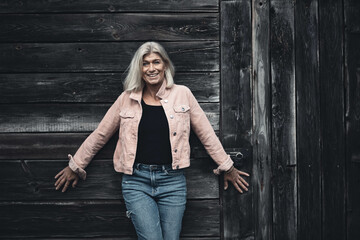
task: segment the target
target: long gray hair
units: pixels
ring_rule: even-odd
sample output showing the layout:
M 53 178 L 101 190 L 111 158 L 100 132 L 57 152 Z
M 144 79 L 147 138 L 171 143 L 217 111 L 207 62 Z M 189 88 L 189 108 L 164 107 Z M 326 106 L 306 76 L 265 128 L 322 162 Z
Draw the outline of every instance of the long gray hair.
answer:
M 166 69 L 165 72 L 165 76 L 167 83 L 167 87 L 170 88 L 174 83 L 173 78 L 175 74 L 175 69 L 168 55 L 163 47 L 159 43 L 155 42 L 146 42 L 139 47 L 135 53 L 128 68 L 127 67 L 128 73 L 124 82 L 124 91 L 137 91 L 142 90 L 145 84 L 142 79 L 142 75 L 143 57 L 148 54 L 152 53 L 156 53 L 160 55 L 165 64 Z

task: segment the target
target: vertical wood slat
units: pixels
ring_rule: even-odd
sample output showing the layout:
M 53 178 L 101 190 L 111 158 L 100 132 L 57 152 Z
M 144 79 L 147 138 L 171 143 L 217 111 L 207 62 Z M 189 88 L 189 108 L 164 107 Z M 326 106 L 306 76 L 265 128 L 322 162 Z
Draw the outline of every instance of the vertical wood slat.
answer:
M 321 184 L 320 125 L 319 68 L 318 55 L 319 51 L 318 40 L 318 0 L 305 0 L 296 2 L 295 11 L 295 20 L 296 26 L 295 31 L 296 41 L 295 51 L 296 61 L 296 90 L 297 100 L 296 109 L 297 113 L 296 117 L 297 125 L 296 133 L 297 139 L 297 167 L 298 189 L 298 230 L 297 237 L 299 240 L 304 239 L 321 239 Z
M 271 131 L 270 120 L 271 116 L 270 99 L 270 75 L 269 42 L 269 1 L 257 0 L 252 0 L 252 6 L 253 12 L 252 27 L 253 31 L 252 36 L 252 41 L 253 73 L 252 79 L 253 89 L 253 174 L 252 182 L 254 191 L 254 216 L 255 239 L 271 239 L 272 231 L 272 220 L 271 183 Z
M 224 147 L 229 148 L 245 148 L 247 152 L 251 152 L 251 135 L 252 123 L 251 100 L 251 20 L 251 1 L 222 1 L 220 6 L 221 12 L 221 114 L 221 137 Z M 230 185 L 226 191 L 222 191 L 223 229 L 223 235 L 224 239 L 243 239 L 254 238 L 253 217 L 252 186 L 250 186 L 249 191 L 241 194 Z M 252 165 L 251 158 L 247 159 L 243 159 L 242 170 L 251 174 Z M 250 184 L 250 178 L 244 177 Z
M 345 65 L 346 106 L 346 172 L 347 214 L 346 218 L 347 226 L 347 239 L 360 239 L 360 187 L 359 189 L 360 181 L 360 122 L 359 120 L 360 112 L 360 49 L 359 45 L 360 39 L 360 2 L 357 0 L 344 0 L 345 24 Z
M 344 89 L 343 66 L 343 8 L 341 0 L 319 0 L 319 18 L 320 60 L 320 73 L 319 71 L 320 87 L 321 121 L 322 147 L 321 157 L 322 159 L 322 228 L 323 234 L 322 239 L 334 239 L 339 240 L 346 239 L 345 212 L 345 140 L 344 117 Z
M 294 29 L 294 2 L 286 0 L 272 0 L 270 8 L 270 26 L 271 68 L 272 118 L 272 172 L 273 226 L 273 239 L 296 239 L 297 227 L 297 199 L 296 164 L 296 136 L 295 93 L 295 62 Z

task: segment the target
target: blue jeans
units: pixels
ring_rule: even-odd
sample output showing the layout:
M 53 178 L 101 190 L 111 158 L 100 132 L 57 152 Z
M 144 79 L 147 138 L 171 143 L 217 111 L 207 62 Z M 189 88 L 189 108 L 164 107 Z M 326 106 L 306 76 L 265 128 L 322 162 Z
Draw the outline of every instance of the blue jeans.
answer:
M 127 210 L 127 216 L 130 217 L 134 225 L 138 239 L 171 240 L 179 239 L 182 221 L 186 203 L 186 181 L 183 169 L 176 170 L 172 170 L 170 165 L 150 165 L 135 163 L 134 168 L 133 175 L 129 175 L 123 174 L 122 181 L 122 191 Z

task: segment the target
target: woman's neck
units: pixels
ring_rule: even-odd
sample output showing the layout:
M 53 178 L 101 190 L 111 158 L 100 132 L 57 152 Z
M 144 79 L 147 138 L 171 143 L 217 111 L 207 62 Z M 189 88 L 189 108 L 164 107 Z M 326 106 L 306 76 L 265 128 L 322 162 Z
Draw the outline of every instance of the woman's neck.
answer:
M 145 103 L 149 105 L 161 105 L 160 100 L 162 100 L 158 97 L 156 95 L 159 90 L 161 86 L 145 85 L 143 92 L 143 96 L 142 96 Z

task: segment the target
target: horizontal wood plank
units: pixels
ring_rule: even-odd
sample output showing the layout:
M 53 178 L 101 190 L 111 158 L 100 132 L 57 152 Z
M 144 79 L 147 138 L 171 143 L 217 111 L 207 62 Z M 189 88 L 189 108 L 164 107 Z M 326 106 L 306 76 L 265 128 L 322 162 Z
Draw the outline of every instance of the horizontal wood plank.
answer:
M 108 109 L 110 108 L 110 104 L 12 104 L 8 105 L 2 105 L 0 115 L 0 132 L 77 132 L 92 131 L 96 128 Z M 219 103 L 201 103 L 200 105 L 205 112 L 210 122 L 215 130 L 219 129 Z
M 124 203 L 120 200 L 113 201 L 57 202 L 0 202 L 0 220 L 1 224 L 0 227 L 1 237 L 8 238 L 57 237 L 109 237 L 134 236 L 135 232 L 131 222 L 126 216 Z M 220 235 L 220 224 L 219 220 L 220 208 L 218 200 L 202 200 L 200 201 L 188 201 L 183 221 L 182 236 L 196 237 L 197 236 L 211 236 L 215 237 Z
M 0 103 L 38 103 L 61 102 L 73 102 L 102 103 L 107 102 L 112 103 L 122 91 L 122 81 L 125 77 L 125 73 L 35 73 L 31 74 L 27 73 L 13 74 L 0 74 Z M 219 102 L 219 93 L 220 77 L 218 72 L 198 73 L 189 73 L 180 73 L 176 74 L 174 80 L 176 84 L 184 85 L 189 87 L 199 102 Z
M 80 1 L 66 0 L 59 1 L 47 0 L 23 0 L 19 1 L 5 0 L 0 2 L 0 13 L 54 13 L 65 12 L 67 13 L 78 12 L 147 12 L 151 11 L 162 12 L 209 11 L 213 12 L 218 10 L 218 0 L 179 0 L 175 1 L 161 0 L 147 0 L 145 5 L 143 0 L 124 1 L 112 0 L 102 1 L 104 0 L 84 0 Z
M 91 240 L 120 240 L 118 239 L 125 240 L 135 240 L 139 239 L 135 236 L 124 237 L 122 235 L 121 238 L 115 236 L 113 237 L 97 237 L 93 238 L 92 236 Z M 220 238 L 218 237 L 206 237 L 202 236 L 198 237 L 192 237 L 180 236 L 180 239 L 183 240 L 217 240 Z M 75 239 L 70 237 L 68 238 L 51 238 L 45 237 L 47 238 L 35 238 L 37 239 L 56 240 L 73 240 Z M 77 237 L 76 240 L 88 240 L 88 238 Z
M 102 42 L 90 43 L 5 43 L 0 45 L 0 52 L 2 53 L 0 59 L 0 73 L 9 72 L 15 73 L 26 72 L 101 72 L 118 71 L 122 72 L 126 70 L 135 52 L 142 43 L 136 42 L 120 42 L 100 43 Z M 163 42 L 161 43 L 167 51 L 176 68 L 177 71 L 219 71 L 219 43 L 216 41 L 198 41 L 196 42 Z
M 60 190 L 56 191 L 54 185 L 56 181 L 55 175 L 68 165 L 68 160 L 2 160 L 0 163 L 0 174 L 1 178 L 0 185 L 0 191 L 7 194 L 1 194 L 0 199 L 4 201 L 33 200 L 49 200 L 64 199 L 69 200 L 92 199 L 122 199 L 121 188 L 121 180 L 122 174 L 115 171 L 112 160 L 93 160 L 85 170 L 87 171 L 87 180 L 79 182 L 76 188 L 69 188 L 66 193 L 62 193 Z M 219 194 L 218 177 L 212 173 L 212 169 L 216 168 L 216 164 L 208 157 L 203 159 L 192 159 L 190 168 L 186 168 L 188 199 L 203 199 L 218 198 Z
M 0 42 L 77 42 L 90 41 L 94 42 L 123 41 L 130 41 L 134 40 L 139 41 L 155 40 L 168 41 L 188 41 L 211 40 L 218 40 L 218 30 L 219 26 L 217 13 L 167 14 L 153 13 L 146 14 L 142 13 L 135 13 L 101 14 L 10 14 L 0 15 L 0 32 L 7 32 L 0 35 Z
M 1 151 L 0 158 L 2 160 L 60 160 L 66 158 L 68 153 L 73 155 L 90 133 L 89 131 L 85 133 L 4 133 L 0 134 L 0 147 Z M 112 159 L 118 137 L 118 133 L 115 133 L 93 159 Z M 208 156 L 203 146 L 200 141 L 191 130 L 190 138 L 191 154 L 191 158 L 207 158 Z

